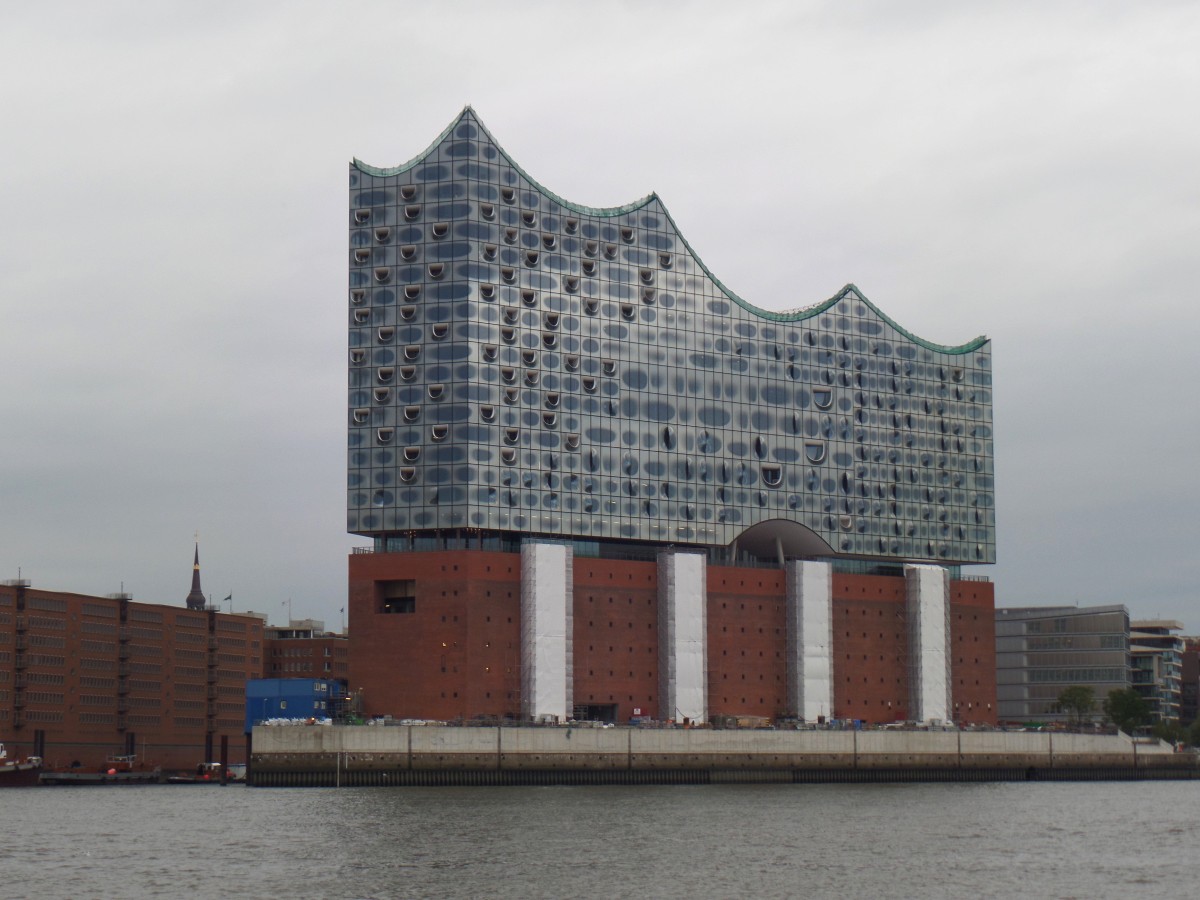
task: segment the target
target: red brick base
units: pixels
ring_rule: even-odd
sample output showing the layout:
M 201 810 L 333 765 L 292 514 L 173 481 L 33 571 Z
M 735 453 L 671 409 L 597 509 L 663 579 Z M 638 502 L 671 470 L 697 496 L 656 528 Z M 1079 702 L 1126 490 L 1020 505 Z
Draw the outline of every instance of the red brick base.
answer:
M 350 688 L 361 691 L 367 714 L 445 720 L 520 714 L 520 555 L 466 551 L 352 555 L 350 559 Z M 671 718 L 658 704 L 657 564 L 576 557 L 574 561 L 573 655 L 575 704 L 616 704 L 618 720 L 627 721 L 639 708 L 643 717 Z M 714 566 L 708 568 L 708 666 L 710 715 L 779 717 L 786 710 L 786 589 L 782 571 Z M 833 591 L 834 716 L 881 723 L 908 718 L 908 644 L 904 578 L 834 574 Z M 995 688 L 993 588 L 990 582 L 956 581 L 951 584 L 952 699 L 959 722 L 995 723 Z M 412 611 L 384 612 L 385 584 L 412 581 Z

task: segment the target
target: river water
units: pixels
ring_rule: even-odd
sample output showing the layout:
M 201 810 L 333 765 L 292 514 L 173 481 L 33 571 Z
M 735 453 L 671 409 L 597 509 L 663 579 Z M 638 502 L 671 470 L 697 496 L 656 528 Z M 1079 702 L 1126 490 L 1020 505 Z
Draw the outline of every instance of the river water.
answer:
M 1181 897 L 1194 893 L 1200 836 L 1200 782 L 1063 783 L 477 788 L 254 789 L 238 786 L 33 787 L 0 790 L 0 898 L 133 898 L 652 897 Z

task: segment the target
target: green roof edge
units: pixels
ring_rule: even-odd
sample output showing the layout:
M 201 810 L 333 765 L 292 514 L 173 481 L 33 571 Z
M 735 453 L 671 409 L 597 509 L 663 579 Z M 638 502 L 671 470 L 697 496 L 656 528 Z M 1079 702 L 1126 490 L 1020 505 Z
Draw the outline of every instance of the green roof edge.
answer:
M 871 302 L 855 284 L 849 283 L 828 299 L 808 307 L 785 312 L 774 312 L 752 305 L 726 286 L 708 267 L 692 247 L 656 192 L 652 192 L 639 200 L 616 207 L 591 207 L 575 203 L 549 190 L 522 168 L 504 148 L 478 117 L 470 105 L 466 105 L 461 111 L 425 150 L 405 163 L 389 168 L 373 167 L 353 157 L 351 165 L 367 174 L 384 177 L 400 174 L 419 164 L 452 133 L 456 126 L 469 115 L 511 166 L 541 193 L 561 205 L 576 212 L 603 217 L 618 216 L 644 208 L 656 201 L 677 235 L 702 270 L 727 297 L 748 311 L 764 319 L 777 322 L 797 322 L 821 314 L 852 293 L 882 320 L 915 344 L 930 350 L 951 354 L 966 354 L 979 349 L 990 341 L 986 334 L 960 345 L 944 345 L 923 339 L 900 325 Z
M 905 337 L 924 348 L 950 354 L 963 354 L 972 352 L 987 344 L 989 340 L 986 335 L 981 335 L 961 345 L 942 345 L 919 337 L 899 324 L 870 301 L 856 285 L 849 283 L 829 299 L 805 308 L 783 312 L 776 312 L 760 308 L 742 298 L 724 284 L 709 268 L 690 244 L 664 204 L 659 201 L 664 214 L 670 222 L 679 238 L 705 273 L 726 296 L 748 311 L 768 320 L 778 322 L 797 322 L 821 314 L 851 293 L 859 299 L 881 319 Z
M 421 162 L 441 143 L 450 135 L 458 124 L 469 115 L 511 166 L 540 192 L 565 207 L 577 212 L 604 217 L 612 217 L 635 211 L 648 205 L 658 197 L 652 193 L 636 201 L 616 207 L 591 207 L 575 203 L 554 193 L 544 186 L 521 167 L 505 149 L 474 112 L 468 104 L 428 147 L 414 158 L 395 167 L 385 168 L 372 167 L 354 157 L 351 164 L 365 173 L 377 176 L 390 176 L 403 173 Z

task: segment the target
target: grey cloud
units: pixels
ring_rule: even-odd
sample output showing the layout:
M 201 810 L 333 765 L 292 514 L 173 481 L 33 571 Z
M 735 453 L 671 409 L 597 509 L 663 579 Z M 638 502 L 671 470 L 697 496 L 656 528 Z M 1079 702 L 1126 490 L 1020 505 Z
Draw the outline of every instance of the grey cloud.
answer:
M 338 621 L 345 588 L 344 479 L 345 164 L 351 156 L 388 166 L 417 155 L 467 101 L 530 174 L 557 193 L 589 205 L 616 205 L 657 190 L 704 261 L 733 291 L 769 310 L 809 305 L 852 281 L 899 323 L 929 339 L 956 344 L 984 331 L 995 340 L 999 538 L 998 603 L 1127 602 L 1136 614 L 1177 616 L 1200 632 L 1194 608 L 1198 417 L 1190 396 L 1196 369 L 1200 127 L 1191 111 L 1200 83 L 1192 42 L 1200 17 L 1193 4 L 762 4 L 748 10 L 723 4 L 434 4 L 420 9 L 370 1 L 358 4 L 70 4 L 5 11 L 0 27 L 0 99 L 7 124 L 0 231 L 0 577 L 28 576 L 41 587 L 104 593 L 126 586 L 138 599 L 180 604 L 189 586 L 192 531 L 199 527 L 205 590 L 280 617 L 289 596 L 295 613 Z

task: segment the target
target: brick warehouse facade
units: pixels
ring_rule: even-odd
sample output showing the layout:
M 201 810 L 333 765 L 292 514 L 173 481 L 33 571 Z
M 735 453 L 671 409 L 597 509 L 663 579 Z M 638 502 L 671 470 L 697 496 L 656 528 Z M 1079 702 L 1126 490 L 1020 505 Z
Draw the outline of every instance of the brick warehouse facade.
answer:
M 368 715 L 452 720 L 521 715 L 521 555 L 472 550 L 455 552 L 357 553 L 350 557 L 350 688 L 361 692 Z M 637 714 L 653 719 L 675 718 L 659 704 L 659 586 L 655 562 L 576 558 L 573 567 L 573 712 L 611 706 L 614 721 L 625 721 Z M 787 693 L 786 586 L 782 570 L 713 565 L 708 571 L 706 668 L 711 716 L 778 718 L 790 714 Z M 835 677 L 832 706 L 820 715 L 883 723 L 910 719 L 909 655 L 905 579 L 896 575 L 833 574 L 832 649 Z M 951 580 L 949 630 L 954 721 L 995 724 L 994 585 L 986 580 Z M 397 585 L 402 585 L 404 602 L 388 602 Z
M 349 645 L 345 634 L 324 631 L 324 623 L 311 620 L 290 621 L 287 626 L 265 626 L 263 644 L 264 677 L 284 679 L 304 678 L 337 681 L 343 688 L 347 686 Z
M 373 542 L 350 560 L 351 690 L 361 690 L 367 712 L 436 719 L 505 715 L 537 719 L 646 717 L 701 722 L 724 716 L 987 722 L 995 719 L 992 586 L 961 568 L 995 562 L 991 347 L 986 336 L 955 346 L 932 343 L 902 328 L 850 284 L 828 300 L 782 313 L 755 307 L 724 286 L 693 251 L 657 195 L 611 209 L 576 205 L 541 186 L 513 161 L 467 107 L 423 154 L 400 166 L 382 169 L 354 160 L 349 168 L 347 529 Z
M 242 761 L 246 679 L 261 677 L 263 662 L 262 620 L 258 617 L 137 602 L 124 595 L 101 597 L 36 589 L 23 582 L 0 584 L 0 741 L 24 754 L 42 755 L 50 766 L 68 766 L 76 762 L 90 769 L 104 765 L 110 757 L 131 755 L 144 768 L 189 769 L 219 753 L 220 738 L 228 737 L 231 762 Z

